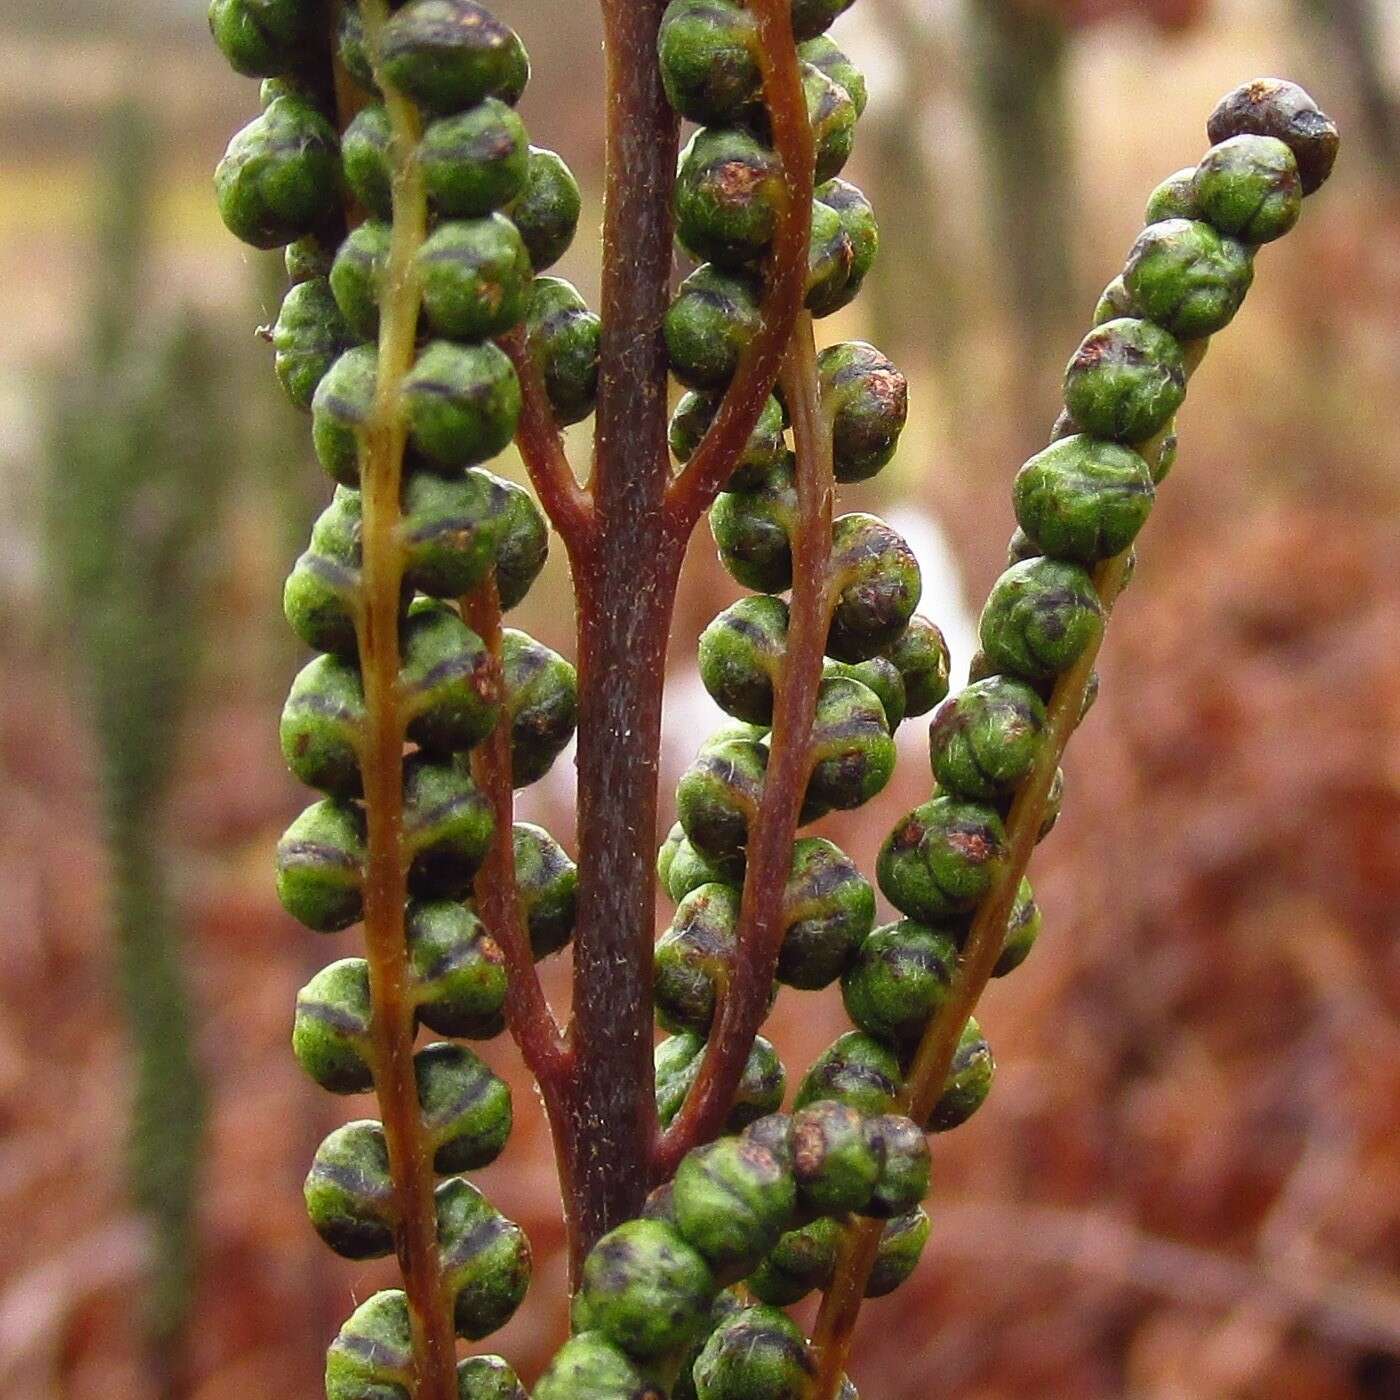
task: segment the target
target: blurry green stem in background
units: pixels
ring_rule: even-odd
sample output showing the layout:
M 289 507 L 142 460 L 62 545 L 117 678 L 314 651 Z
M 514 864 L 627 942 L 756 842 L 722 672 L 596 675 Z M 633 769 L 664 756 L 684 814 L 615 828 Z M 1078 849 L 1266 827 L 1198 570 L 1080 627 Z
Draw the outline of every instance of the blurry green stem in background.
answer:
M 1057 410 L 1055 378 L 1045 367 L 1058 364 L 1072 338 L 1070 311 L 1077 303 L 1069 224 L 1075 207 L 1066 84 L 1068 40 L 1063 22 L 1052 11 L 1017 0 L 973 0 L 968 7 L 967 68 L 972 77 L 972 95 L 987 167 L 986 222 L 1010 305 L 1018 356 L 1006 402 L 1021 405 L 1020 436 L 1033 440 Z
M 56 385 L 50 443 L 49 556 L 56 610 L 94 733 L 110 862 L 117 987 L 131 1043 L 133 1083 L 128 1165 L 130 1194 L 151 1229 L 151 1263 L 145 1311 L 154 1387 L 164 1396 L 182 1394 L 183 1334 L 193 1294 L 195 1263 L 194 1197 L 205 1110 L 205 1092 L 194 1054 L 193 1018 L 181 960 L 179 921 L 162 851 L 161 810 L 175 765 L 180 728 L 200 651 L 200 596 L 219 491 L 216 390 L 207 337 L 193 318 L 179 317 L 164 325 L 142 305 L 154 139 L 149 122 L 135 105 L 123 102 L 113 111 L 104 159 L 88 355 Z
M 893 93 L 870 114 L 873 154 L 867 183 L 890 229 L 920 228 L 924 235 L 917 239 L 886 239 L 880 250 L 880 276 L 869 281 L 873 340 L 899 362 L 924 356 L 937 375 L 952 418 L 958 418 L 966 309 L 957 267 L 958 245 L 950 224 L 951 204 L 938 194 L 944 172 L 935 169 L 934 140 L 910 140 L 911 132 L 920 132 L 931 117 L 934 102 L 947 96 L 941 89 L 952 64 L 917 0 L 878 0 L 879 19 L 899 57 Z
M 1369 143 L 1376 159 L 1393 179 L 1400 179 L 1400 97 L 1393 93 L 1388 82 L 1380 17 L 1383 11 L 1377 0 L 1295 0 L 1305 19 L 1313 22 L 1338 49 L 1348 76 L 1355 88 Z

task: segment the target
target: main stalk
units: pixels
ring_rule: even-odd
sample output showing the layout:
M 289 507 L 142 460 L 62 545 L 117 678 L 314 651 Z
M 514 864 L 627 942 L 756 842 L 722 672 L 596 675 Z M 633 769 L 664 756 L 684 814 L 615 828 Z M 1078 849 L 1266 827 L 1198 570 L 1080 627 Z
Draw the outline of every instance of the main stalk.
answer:
M 663 505 L 669 470 L 667 447 L 667 361 L 661 326 L 669 295 L 673 234 L 670 199 L 678 152 L 678 120 L 665 98 L 655 49 L 664 0 L 603 0 L 607 68 L 607 153 L 601 314 L 603 325 L 592 488 L 595 516 L 591 541 L 578 562 L 579 690 L 578 766 L 579 902 L 575 950 L 572 1038 L 575 1074 L 563 1137 L 571 1186 L 571 1253 L 575 1267 L 598 1236 L 639 1212 L 647 1189 L 647 1158 L 655 1132 L 650 988 L 654 907 L 654 857 L 662 684 L 667 636 L 683 544 L 668 530 Z

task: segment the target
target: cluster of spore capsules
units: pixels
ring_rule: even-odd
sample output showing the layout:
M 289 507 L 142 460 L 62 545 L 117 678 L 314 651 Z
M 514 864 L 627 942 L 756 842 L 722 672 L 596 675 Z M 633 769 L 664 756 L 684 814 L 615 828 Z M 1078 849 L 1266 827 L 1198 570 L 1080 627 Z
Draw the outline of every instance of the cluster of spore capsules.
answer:
M 808 1070 L 785 1113 L 786 1072 L 772 1043 L 756 1039 L 722 1137 L 689 1153 L 644 1212 L 600 1239 L 583 1264 L 571 1335 L 533 1391 L 536 1400 L 805 1400 L 817 1366 L 806 1337 L 783 1309 L 831 1283 L 843 1229 L 857 1216 L 884 1222 L 867 1296 L 886 1294 L 911 1275 L 928 1235 L 929 1134 L 959 1126 L 987 1097 L 994 1064 L 977 1022 L 968 1020 L 947 1081 L 925 1123 L 901 1115 L 906 1075 L 924 1032 L 950 995 L 969 925 L 1006 870 L 1009 805 L 1043 754 L 1053 687 L 1099 637 L 1105 614 L 1095 570 L 1128 554 L 1174 454 L 1173 422 L 1202 341 L 1231 321 L 1250 286 L 1257 247 L 1287 232 L 1335 159 L 1337 130 L 1298 87 L 1265 79 L 1230 93 L 1209 119 L 1210 151 L 1151 195 L 1145 227 L 1065 372 L 1065 414 L 1014 484 L 1018 533 L 983 614 L 970 684 L 950 700 L 943 635 L 918 613 L 920 570 L 907 542 L 872 514 L 834 520 L 828 581 L 832 604 L 801 824 L 869 802 L 892 776 L 897 725 L 929 710 L 934 795 L 897 824 L 878 856 L 877 885 L 901 918 L 876 927 L 876 892 L 845 853 L 823 837 L 798 837 L 785 892 L 778 982 L 808 992 L 838 984 L 853 1025 Z M 471 779 L 468 752 L 508 722 L 516 786 L 540 779 L 572 736 L 577 706 L 573 667 L 522 632 L 505 630 L 500 668 L 454 604 L 493 575 L 503 608 L 522 599 L 546 558 L 547 526 L 528 493 L 482 467 L 513 438 L 522 392 L 500 338 L 520 332 L 561 426 L 591 413 L 601 325 L 570 284 L 541 274 L 568 248 L 581 209 L 577 185 L 557 154 L 531 146 L 515 107 L 530 71 L 520 38 L 475 0 L 411 0 L 391 11 L 371 56 L 357 5 L 304 0 L 212 0 L 210 26 L 235 69 L 263 79 L 261 115 L 234 137 L 215 177 L 221 213 L 233 233 L 258 248 L 285 245 L 290 288 L 269 334 L 282 387 L 311 417 L 315 454 L 337 485 L 285 587 L 287 621 L 318 655 L 294 680 L 281 723 L 282 748 L 294 775 L 324 795 L 295 820 L 277 849 L 281 901 L 309 929 L 337 932 L 362 918 L 366 847 L 361 765 L 368 721 L 361 673 L 362 439 L 376 402 L 378 325 L 392 242 L 391 128 L 378 79 L 417 106 L 430 227 L 416 254 L 421 336 L 399 403 L 407 436 L 397 535 L 403 578 L 398 689 L 410 749 L 403 762 L 404 924 L 416 1022 L 437 1037 L 414 1058 L 422 1120 L 438 1175 L 438 1241 L 457 1335 L 483 1339 L 511 1317 L 530 1280 L 529 1242 L 463 1175 L 496 1159 L 512 1126 L 510 1090 L 467 1045 L 504 1029 L 504 959 L 471 907 L 471 882 L 493 836 L 493 809 Z M 702 682 L 732 721 L 708 739 L 683 777 L 657 870 L 676 912 L 655 947 L 656 1109 L 669 1125 L 695 1082 L 736 948 L 747 841 L 762 798 L 776 682 L 785 659 L 797 495 L 786 405 L 774 394 L 710 515 L 720 559 L 749 594 L 717 616 L 699 640 Z M 755 16 L 736 0 L 672 0 L 659 31 L 660 66 L 671 105 L 697 127 L 681 156 L 674 196 L 678 243 L 701 265 L 681 283 L 663 328 L 680 395 L 669 438 L 678 462 L 696 450 L 756 330 L 786 178 L 766 123 Z M 805 306 L 818 318 L 849 304 L 873 264 L 878 236 L 871 205 L 841 176 L 866 99 L 863 77 L 825 32 L 853 0 L 792 0 L 793 24 L 817 159 Z M 396 1217 L 383 1126 L 367 1118 L 333 1131 L 316 1153 L 305 1187 L 310 1220 L 333 1250 L 355 1260 L 393 1253 Z M 868 480 L 893 458 L 907 409 L 905 378 L 871 345 L 850 341 L 821 351 L 817 374 L 840 483 Z M 297 997 L 293 1050 L 314 1080 L 339 1095 L 375 1088 L 369 964 L 347 957 L 320 971 Z M 327 1354 L 329 1400 L 408 1400 L 415 1386 L 407 1300 L 388 1289 L 357 1307 Z M 512 832 L 520 901 L 535 956 L 558 952 L 572 937 L 576 870 L 549 833 L 522 822 Z M 460 1400 L 520 1400 L 527 1393 L 505 1360 L 479 1355 L 459 1364 Z M 1029 953 L 1042 919 L 1022 880 L 995 973 L 1010 973 Z

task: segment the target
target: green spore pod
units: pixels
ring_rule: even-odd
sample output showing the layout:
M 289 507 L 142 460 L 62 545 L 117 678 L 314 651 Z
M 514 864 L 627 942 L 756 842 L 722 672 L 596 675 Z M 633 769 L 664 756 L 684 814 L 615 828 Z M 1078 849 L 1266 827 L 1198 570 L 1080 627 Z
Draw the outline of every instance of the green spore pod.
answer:
M 501 1356 L 473 1356 L 460 1362 L 457 1369 L 458 1387 L 458 1400 L 529 1400 L 528 1394 L 512 1367 Z
M 1064 778 L 1063 769 L 1057 768 L 1045 800 L 1045 812 L 1036 837 L 1037 843 L 1045 839 L 1058 823 L 1061 813 L 1064 794 Z
M 868 99 L 866 80 L 859 69 L 829 37 L 820 35 L 799 44 L 798 55 L 800 60 L 819 69 L 846 90 L 855 108 L 857 117 L 863 115 Z
M 854 247 L 837 212 L 826 205 L 814 200 L 812 206 L 805 305 L 815 316 L 822 317 L 832 314 L 854 299 L 855 290 L 850 287 L 850 277 L 855 261 Z
M 512 519 L 514 502 L 497 477 L 480 470 L 471 470 L 451 479 L 426 470 L 409 471 L 403 485 L 403 509 L 398 531 L 404 552 L 405 584 L 436 599 L 459 598 L 474 589 L 487 575 L 498 556 Z
M 454 1327 L 458 1337 L 476 1341 L 498 1330 L 513 1316 L 528 1289 L 532 1268 L 531 1246 L 523 1230 L 493 1207 L 479 1190 L 460 1177 L 444 1182 L 436 1192 L 438 1242 L 441 1253 L 444 1286 L 453 1300 Z
M 957 1127 L 968 1120 L 984 1102 L 990 1091 L 995 1072 L 995 1063 L 987 1043 L 976 1020 L 970 1017 L 961 1036 L 943 1091 L 930 1116 L 927 1126 L 929 1132 L 945 1132 Z
M 658 38 L 658 51 L 662 79 L 670 105 L 682 116 L 697 123 L 732 124 L 761 94 L 761 73 L 757 58 L 759 45 L 755 17 L 745 8 L 728 0 L 673 0 L 663 15 Z
M 674 1186 L 668 1181 L 655 1188 L 647 1195 L 640 1218 L 661 1221 L 674 1226 Z M 576 1332 L 589 1330 L 586 1310 L 578 1294 L 570 1308 L 572 1329 Z M 662 1041 L 662 1046 L 669 1042 Z
M 1041 931 L 1043 920 L 1040 909 L 1034 899 L 1030 882 L 1023 878 L 1018 888 L 1018 893 L 1008 920 L 1002 950 L 992 972 L 993 977 L 1005 976 L 1021 965 L 1029 954 Z
M 717 1287 L 707 1263 L 674 1228 L 662 1221 L 639 1219 L 629 1221 L 604 1235 L 586 1256 L 581 1274 L 581 1292 L 592 1328 L 599 1330 L 630 1356 L 646 1360 L 661 1358 L 687 1345 L 704 1326 Z
M 1105 287 L 1095 308 L 1092 324 L 1097 326 L 1118 318 L 1140 318 L 1144 313 L 1126 287 L 1123 276 L 1119 274 Z
M 834 523 L 830 572 L 840 588 L 826 644 L 827 654 L 841 661 L 856 662 L 867 660 L 895 642 L 908 623 L 918 603 L 922 585 L 918 562 L 906 541 L 886 523 L 873 515 L 855 513 L 839 517 Z
M 865 342 L 848 342 L 828 347 L 818 354 L 818 372 L 823 406 L 832 417 L 834 461 L 837 480 L 848 483 L 869 479 L 892 459 L 908 415 L 908 389 L 906 377 L 879 351 Z
M 685 836 L 683 827 L 677 822 L 673 830 L 679 833 L 679 842 L 668 865 L 663 884 L 672 901 L 678 903 L 693 890 L 705 884 L 716 882 L 739 888 L 743 883 L 745 862 L 742 851 L 722 860 L 713 860 L 701 854 Z
M 674 196 L 677 239 L 696 257 L 726 268 L 742 267 L 762 257 L 771 245 L 785 189 L 781 162 L 774 151 L 746 130 L 727 127 L 702 127 L 691 139 L 680 158 Z
M 869 1200 L 861 1209 L 861 1214 L 880 1219 L 893 1219 L 914 1210 L 928 1194 L 931 1174 L 931 1156 L 925 1132 L 915 1123 L 903 1115 L 887 1114 L 866 1120 L 866 1130 L 882 1156 L 881 1174 Z
M 576 920 L 577 894 L 577 868 L 560 844 L 541 826 L 521 822 L 513 825 L 513 850 L 520 911 L 525 923 L 533 956 L 538 960 L 561 950 L 572 938 Z
M 442 468 L 462 468 L 482 462 L 502 451 L 514 437 L 521 406 L 520 387 L 511 360 L 494 344 L 461 345 L 445 340 L 434 340 L 425 347 L 402 383 L 402 400 L 412 446 Z
M 526 490 L 517 483 L 483 472 L 503 495 L 505 504 L 505 527 L 496 551 L 496 578 L 501 608 L 508 611 L 522 601 L 543 568 L 548 554 L 548 528 L 541 510 Z
M 233 137 L 214 175 L 218 206 L 225 225 L 239 240 L 261 249 L 284 245 L 313 231 L 334 212 L 340 193 L 339 148 L 335 130 L 313 106 L 292 96 L 279 98 Z
M 1008 540 L 1006 559 L 1008 566 L 1033 558 L 1042 557 L 1044 552 L 1034 540 L 1019 526 Z M 1057 441 L 1070 433 L 1062 433 L 1055 437 L 1051 441 Z
M 825 1289 L 832 1279 L 841 1240 L 841 1223 L 831 1218 L 821 1218 L 797 1230 L 786 1232 L 745 1282 L 745 1286 L 759 1301 L 777 1307 L 791 1306 L 817 1289 Z
M 399 676 L 399 694 L 407 714 L 407 737 L 436 754 L 469 749 L 485 738 L 494 727 L 500 708 L 490 656 L 480 639 L 449 606 L 429 599 L 418 599 L 412 604 L 399 634 L 403 661 Z
M 773 1045 L 761 1036 L 756 1036 L 723 1128 L 726 1133 L 739 1132 L 756 1120 L 772 1113 L 781 1104 L 786 1084 L 786 1072 Z M 655 1050 L 656 1097 L 658 1114 L 663 1126 L 668 1126 L 680 1110 L 700 1070 L 705 1043 L 701 1037 L 690 1031 L 665 1038 Z
M 931 710 L 948 695 L 951 659 L 943 632 L 928 618 L 915 614 L 909 621 L 901 635 L 881 653 L 895 664 L 903 679 L 906 717 L 919 716 Z
M 726 484 L 727 490 L 750 490 L 761 486 L 767 475 L 787 460 L 782 406 L 775 397 L 769 396 L 747 444 Z M 687 391 L 679 401 L 669 425 L 669 446 L 678 462 L 688 461 L 708 431 L 718 410 L 722 395 Z
M 792 1172 L 769 1150 L 743 1137 L 726 1137 L 688 1153 L 675 1174 L 674 1208 L 679 1232 L 718 1272 L 728 1276 L 743 1276 L 752 1270 L 789 1225 L 797 1202 Z
M 535 273 L 542 272 L 552 265 L 567 251 L 575 235 L 582 205 L 580 190 L 572 173 L 562 158 L 551 150 L 529 146 L 524 186 L 507 207 L 506 211 L 523 239 Z
M 513 1121 L 510 1088 L 471 1050 L 453 1042 L 431 1044 L 414 1055 L 414 1066 L 425 1129 L 434 1147 L 433 1168 L 441 1174 L 462 1172 L 485 1167 L 495 1160 L 505 1145 Z
M 928 1215 L 921 1207 L 893 1219 L 885 1224 L 879 1244 L 877 1256 L 866 1286 L 865 1298 L 883 1297 L 894 1291 L 914 1273 L 929 1236 L 931 1227 Z
M 1143 221 L 1145 226 L 1171 219 L 1184 219 L 1193 220 L 1200 217 L 1194 190 L 1195 166 L 1189 166 L 1175 172 L 1160 183 L 1148 198 Z
M 524 91 L 530 72 L 528 56 L 517 34 L 476 0 L 410 0 L 391 16 L 380 38 L 379 62 L 385 78 L 404 94 L 431 111 L 458 112 L 489 98 L 499 98 L 513 105 Z
M 873 207 L 860 189 L 842 179 L 833 179 L 819 186 L 814 193 L 817 201 L 836 212 L 852 248 L 852 260 L 840 304 L 844 305 L 855 298 L 874 264 L 879 249 L 879 230 Z M 812 307 L 819 314 L 825 314 L 822 310 Z
M 753 740 L 734 740 L 706 746 L 681 777 L 677 790 L 677 814 L 690 842 L 705 857 L 720 862 L 734 860 L 746 846 L 749 825 L 755 816 L 761 799 L 768 754 L 767 747 Z
M 504 955 L 476 915 L 455 900 L 411 901 L 405 914 L 409 963 L 413 977 L 415 1010 L 419 1021 L 437 1034 L 466 1039 L 491 1039 L 505 1028 L 504 1011 L 507 983 Z
M 785 927 L 776 973 L 779 982 L 804 990 L 820 990 L 840 976 L 870 931 L 875 917 L 875 894 L 852 860 L 829 840 L 807 837 L 795 841 L 790 876 L 784 893 L 783 916 Z
M 820 682 L 811 738 L 812 767 L 800 817 L 805 823 L 834 810 L 850 810 L 865 804 L 886 786 L 894 770 L 896 753 L 879 696 L 860 682 L 843 677 L 828 677 Z
M 689 1030 L 708 1035 L 715 1011 L 719 984 L 726 982 L 734 960 L 740 893 L 726 884 L 704 885 L 687 895 L 679 904 L 674 919 L 655 946 L 653 992 L 657 1020 L 664 1029 L 674 1032 Z
M 358 648 L 353 611 L 360 584 L 361 548 L 361 500 L 358 492 L 338 486 L 332 500 L 313 525 L 309 549 L 299 557 L 284 587 L 284 614 L 294 634 L 310 647 L 323 651 L 354 657 Z
M 529 144 L 526 129 L 518 115 L 501 101 L 489 99 L 465 112 L 437 119 L 428 125 L 419 144 L 419 157 L 425 186 L 431 203 L 442 217 L 458 219 L 483 217 L 510 205 L 525 190 L 529 174 Z
M 363 869 L 365 857 L 365 822 L 361 809 L 355 803 L 328 798 L 305 809 L 291 824 L 278 843 L 276 855 L 278 896 L 285 910 L 305 926 L 317 932 L 337 932 L 361 918 Z
M 583 1330 L 565 1342 L 555 1354 L 548 1367 L 534 1387 L 532 1400 L 666 1400 L 666 1391 L 658 1385 L 651 1383 L 621 1349 L 600 1332 Z
M 208 22 L 215 44 L 235 71 L 247 77 L 269 77 L 287 73 L 300 66 L 306 58 L 316 31 L 318 9 L 302 0 L 211 0 L 208 9 Z
M 359 753 L 366 722 L 364 693 L 358 667 L 346 659 L 330 655 L 315 657 L 294 679 L 281 716 L 280 746 L 288 768 L 299 781 L 337 797 L 357 797 L 361 790 Z
M 858 114 L 848 90 L 819 67 L 799 60 L 800 75 L 807 115 L 812 132 L 815 162 L 815 183 L 820 185 L 840 174 L 852 153 Z M 768 146 L 772 144 L 771 124 L 766 104 L 760 100 L 751 104 L 742 114 L 742 125 L 758 140 Z
M 352 119 L 341 137 L 341 159 L 346 185 L 364 210 L 375 219 L 387 221 L 393 217 L 390 155 L 391 129 L 387 112 L 382 104 L 374 103 L 363 108 Z
M 312 439 L 317 458 L 330 476 L 339 483 L 353 488 L 358 486 L 360 474 L 359 455 L 362 434 L 372 412 L 375 398 L 378 366 L 377 348 L 373 343 L 352 346 L 339 356 L 320 379 L 312 400 Z
M 670 873 L 677 853 L 680 847 L 686 840 L 683 829 L 679 823 L 674 823 L 658 849 L 655 871 L 659 883 L 663 889 L 668 889 Z
M 824 662 L 823 677 L 829 679 L 842 678 L 862 684 L 871 690 L 880 701 L 887 729 L 892 735 L 904 718 L 906 701 L 903 677 L 893 662 L 878 656 L 859 663 L 845 663 L 828 659 Z
M 1079 431 L 1130 445 L 1147 441 L 1167 425 L 1184 400 L 1186 391 L 1186 368 L 1180 345 L 1173 336 L 1148 320 L 1119 318 L 1100 324 L 1086 336 L 1068 364 L 1064 378 L 1065 403 Z
M 683 281 L 664 318 L 663 329 L 672 372 L 683 385 L 699 389 L 722 389 L 731 380 L 743 353 L 761 325 L 759 285 L 752 274 L 727 271 L 707 262 Z
M 317 1084 L 335 1094 L 364 1093 L 374 1086 L 370 1060 L 370 1034 L 371 1004 L 367 963 L 361 958 L 347 958 L 332 963 L 318 972 L 297 994 L 291 1046 L 298 1063 Z
M 925 924 L 938 924 L 957 914 L 969 912 L 985 897 L 1000 872 L 1007 853 L 1006 836 L 1001 819 L 993 808 L 941 793 L 909 814 L 887 837 L 876 862 L 879 887 L 894 906 L 910 918 Z
M 856 0 L 792 0 L 792 22 L 795 36 L 799 40 L 810 40 L 825 32 Z
M 701 633 L 698 650 L 700 675 L 705 688 L 721 709 L 735 718 L 764 726 L 771 724 L 774 682 L 781 670 L 785 650 L 788 621 L 788 606 L 778 598 L 761 595 L 743 598 L 719 614 Z
M 332 292 L 346 322 L 361 341 L 377 338 L 379 323 L 379 305 L 387 272 L 391 233 L 390 224 L 370 218 L 351 231 L 338 249 L 329 278 Z
M 1123 276 L 1126 290 L 1143 315 L 1184 341 L 1211 335 L 1228 325 L 1241 306 L 1254 278 L 1253 254 L 1243 243 L 1222 234 L 1205 222 L 1173 219 L 1149 226 L 1142 232 L 1130 252 Z
M 742 1135 L 745 1140 L 764 1148 L 790 1169 L 791 1148 L 790 1133 L 791 1115 L 775 1111 L 757 1119 L 743 1130 Z
M 841 1036 L 814 1061 L 799 1087 L 794 1107 L 798 1109 L 819 1101 L 830 1099 L 846 1105 L 869 1117 L 879 1116 L 893 1110 L 902 1087 L 902 1073 L 896 1052 L 875 1037 L 853 1030 Z
M 933 775 L 941 789 L 974 801 L 993 801 L 1011 796 L 1030 772 L 1041 749 L 1046 722 L 1045 704 L 1031 687 L 1008 676 L 995 676 L 973 683 L 941 706 L 930 725 L 930 750 Z
M 1216 144 L 1240 135 L 1255 135 L 1276 138 L 1288 146 L 1295 159 L 1304 196 L 1314 192 L 1329 178 L 1339 146 L 1338 126 L 1319 109 L 1314 101 L 1302 88 L 1290 82 L 1274 78 L 1261 78 L 1235 88 L 1219 102 L 1207 121 L 1208 140 Z
M 384 1290 L 374 1294 L 356 1308 L 327 1350 L 325 1377 L 326 1400 L 409 1400 L 413 1379 L 413 1355 L 408 1307 L 405 1294 L 399 1290 Z
M 1221 232 L 1253 245 L 1271 242 L 1289 232 L 1296 225 L 1302 209 L 1303 190 L 1297 164 L 1287 144 L 1271 136 L 1238 135 L 1213 146 L 1203 158 L 1195 174 L 1193 190 L 1200 218 Z
M 814 143 L 816 184 L 822 185 L 838 176 L 847 163 L 853 150 L 858 113 L 848 90 L 817 66 L 800 61 L 801 80 Z
M 877 928 L 864 942 L 842 982 L 843 1001 L 853 1022 L 861 1029 L 897 1047 L 907 1048 L 916 1044 L 930 1021 L 949 996 L 958 960 L 956 941 L 946 932 L 906 919 Z
M 417 896 L 459 897 L 465 894 L 490 842 L 494 825 L 492 809 L 461 764 L 437 761 L 417 753 L 404 762 L 403 842 L 409 862 L 408 878 L 410 891 Z
M 1174 431 L 1162 437 L 1155 459 L 1149 462 L 1152 473 L 1154 484 L 1160 484 L 1168 475 L 1175 463 L 1178 453 L 1179 443 L 1178 436 Z
M 439 226 L 420 247 L 416 258 L 425 314 L 430 328 L 439 335 L 462 341 L 482 340 L 503 334 L 522 320 L 532 273 L 529 254 L 514 224 L 503 215 L 493 214 L 479 219 L 447 221 Z
M 348 1259 L 373 1259 L 392 1253 L 394 1245 L 392 1219 L 394 1194 L 383 1127 L 374 1120 L 360 1120 L 345 1125 L 331 1132 L 318 1147 L 304 1185 L 305 1206 L 314 1229 L 334 1252 Z
M 804 1400 L 817 1367 L 800 1328 L 780 1309 L 759 1303 L 722 1322 L 710 1336 L 695 1363 L 693 1373 L 698 1400 Z
M 592 412 L 596 401 L 602 323 L 571 284 L 559 278 L 536 277 L 529 293 L 526 315 L 527 347 L 538 368 L 557 424 L 564 425 L 580 422 Z
M 357 0 L 342 0 L 336 27 L 336 50 L 342 65 L 355 83 L 366 93 L 377 94 L 378 90 L 365 32 L 363 17 Z
M 309 411 L 316 389 L 331 366 L 355 337 L 340 311 L 327 280 L 321 277 L 312 277 L 298 282 L 289 289 L 282 303 L 277 320 L 268 334 L 274 349 L 274 371 L 289 399 L 299 408 Z
M 1077 563 L 1034 557 L 1008 568 L 995 583 L 979 620 L 979 638 L 990 667 L 1035 681 L 1047 681 L 1071 667 L 1083 652 L 1099 638 L 1103 623 L 1103 609 L 1089 573 Z
M 560 655 L 517 629 L 505 629 L 502 638 L 502 670 L 505 688 L 505 710 L 511 726 L 512 771 L 514 787 L 521 788 L 542 779 L 574 735 L 578 711 L 576 669 Z
M 259 85 L 259 106 L 264 109 L 280 97 L 291 97 L 314 106 L 328 117 L 331 110 L 327 92 L 307 76 L 287 72 L 276 76 L 265 77 Z
M 818 1100 L 794 1112 L 790 1126 L 791 1161 L 800 1207 L 819 1216 L 838 1216 L 865 1208 L 881 1176 L 883 1157 L 880 1141 L 867 1133 L 865 1119 L 858 1111 L 834 1100 Z
M 726 1319 L 743 1310 L 745 1304 L 732 1289 L 725 1289 L 718 1294 L 711 1306 L 703 1334 L 682 1359 L 677 1376 L 669 1392 L 670 1400 L 697 1400 L 693 1372 L 694 1365 L 714 1329 Z
M 316 235 L 307 235 L 288 244 L 284 254 L 284 262 L 289 282 L 296 284 L 316 278 L 328 278 L 334 252 L 326 247 Z
M 726 491 L 718 496 L 710 512 L 711 531 L 723 566 L 738 583 L 761 593 L 778 593 L 788 590 L 792 581 L 791 535 L 796 523 L 797 501 L 793 466 L 787 457 L 782 464 L 770 472 L 756 488 Z

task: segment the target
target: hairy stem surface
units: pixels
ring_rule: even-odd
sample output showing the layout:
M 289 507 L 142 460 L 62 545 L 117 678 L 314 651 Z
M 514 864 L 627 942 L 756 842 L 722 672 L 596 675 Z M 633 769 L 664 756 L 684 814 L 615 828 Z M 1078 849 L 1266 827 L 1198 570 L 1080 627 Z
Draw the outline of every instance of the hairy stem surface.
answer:
M 421 125 L 415 108 L 381 80 L 392 128 L 393 230 L 383 295 L 376 396 L 361 450 L 363 591 L 358 633 L 367 718 L 362 765 L 368 842 L 364 895 L 364 921 L 371 990 L 374 1079 L 385 1133 L 397 1212 L 395 1241 L 410 1312 L 416 1381 L 415 1400 L 456 1400 L 454 1332 L 444 1290 L 437 1238 L 432 1151 L 422 1125 L 413 1061 L 415 1027 L 404 927 L 406 887 L 402 797 L 405 720 L 398 694 L 399 647 L 398 620 L 403 561 L 397 535 L 405 432 L 399 408 L 401 382 L 413 363 L 419 299 L 413 260 L 426 234 L 427 204 L 416 152 Z M 377 56 L 379 34 L 389 14 L 386 0 L 364 0 L 362 7 L 370 51 Z

